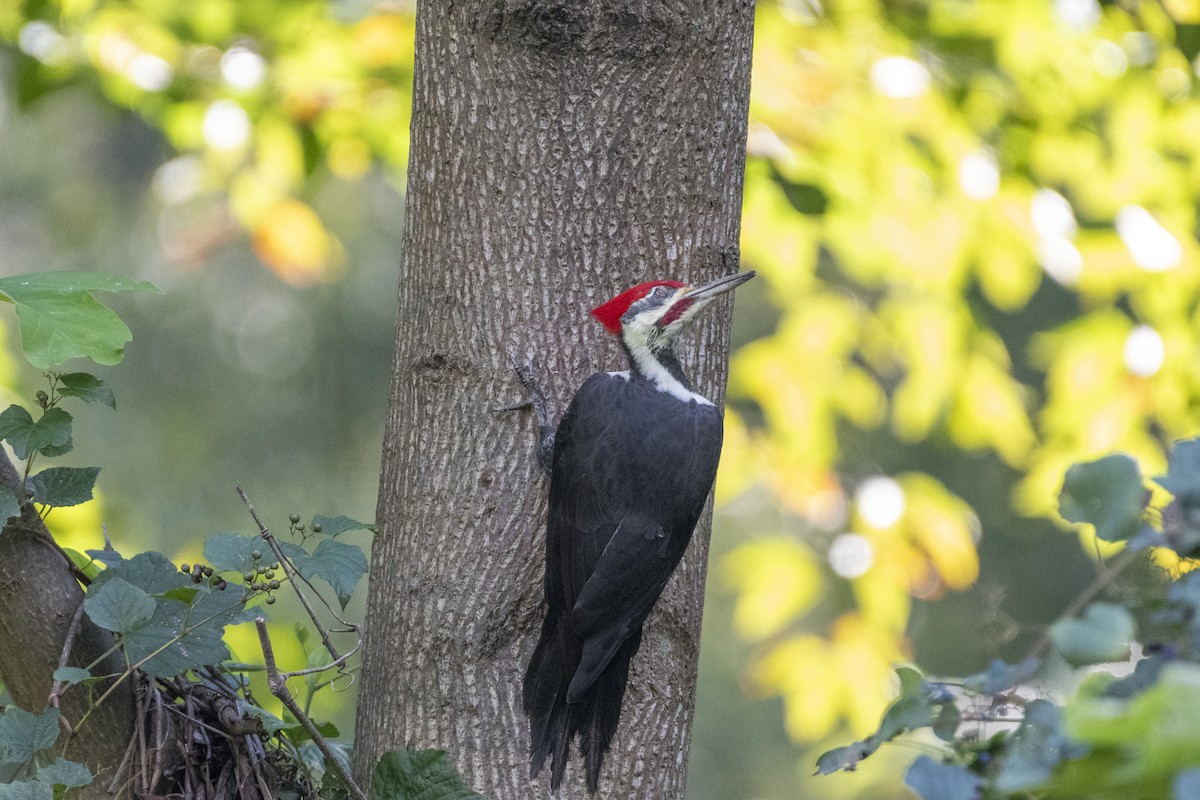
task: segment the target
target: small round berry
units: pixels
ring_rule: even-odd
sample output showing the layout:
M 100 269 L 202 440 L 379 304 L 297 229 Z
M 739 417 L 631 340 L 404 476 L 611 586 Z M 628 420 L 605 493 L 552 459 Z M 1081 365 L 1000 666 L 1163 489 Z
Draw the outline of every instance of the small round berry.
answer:
M 266 599 L 266 603 L 269 604 L 273 604 L 277 601 L 276 600 L 275 596 L 271 595 L 269 595 Z
M 294 525 L 299 523 L 301 518 L 299 514 L 292 513 L 289 518 L 290 522 Z
M 279 589 L 281 584 L 279 580 L 276 579 L 269 582 L 269 587 L 272 589 Z

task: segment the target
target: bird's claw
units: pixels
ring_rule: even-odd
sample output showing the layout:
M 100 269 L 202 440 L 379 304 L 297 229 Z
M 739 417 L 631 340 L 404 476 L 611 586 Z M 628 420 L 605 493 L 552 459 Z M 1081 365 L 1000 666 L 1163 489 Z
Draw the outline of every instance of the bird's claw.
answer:
M 539 459 L 544 469 L 549 471 L 554 439 L 555 427 L 544 392 L 537 377 L 539 371 L 536 364 L 532 362 L 521 363 L 510 358 L 511 367 L 526 391 L 526 398 L 521 402 L 493 409 L 493 413 L 515 412 L 529 409 L 533 411 L 537 422 L 539 447 Z

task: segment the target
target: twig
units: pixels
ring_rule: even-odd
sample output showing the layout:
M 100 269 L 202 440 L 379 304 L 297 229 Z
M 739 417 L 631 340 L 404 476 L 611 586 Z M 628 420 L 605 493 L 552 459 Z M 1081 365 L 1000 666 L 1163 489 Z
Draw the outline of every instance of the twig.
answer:
M 327 630 L 322 624 L 304 592 L 297 587 L 297 579 L 303 579 L 293 567 L 274 536 L 261 520 L 247 495 L 240 485 L 236 485 L 236 490 L 247 507 L 252 518 L 259 528 L 261 536 L 273 552 L 291 583 L 302 604 L 319 633 L 323 644 L 334 660 L 338 661 L 342 657 L 332 643 Z
M 268 686 L 272 694 L 283 703 L 305 729 L 325 758 L 327 766 L 335 771 L 356 800 L 367 800 L 367 796 L 343 768 L 315 724 L 303 711 L 288 689 L 286 681 L 279 671 L 276 663 L 272 645 L 264 618 L 260 616 L 254 619 L 267 670 Z
M 61 669 L 67 666 L 67 662 L 83 615 L 84 606 L 82 599 L 72 618 L 66 633 L 57 669 Z M 58 708 L 61 695 L 68 684 L 64 681 L 54 680 L 47 703 L 51 707 Z M 61 714 L 58 719 L 70 736 L 72 731 L 66 719 Z
M 1105 588 L 1127 567 L 1135 560 L 1141 551 L 1125 549 L 1112 560 L 1096 577 L 1059 615 L 1060 619 L 1073 618 L 1101 591 Z M 1052 627 L 1047 627 L 1026 658 L 1039 658 L 1049 646 L 1052 639 Z

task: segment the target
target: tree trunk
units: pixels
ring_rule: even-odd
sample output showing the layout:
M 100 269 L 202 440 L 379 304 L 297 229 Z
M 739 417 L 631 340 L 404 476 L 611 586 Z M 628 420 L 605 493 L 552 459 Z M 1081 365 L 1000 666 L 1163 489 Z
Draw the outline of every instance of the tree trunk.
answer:
M 0 532 L 0 642 L 0 678 L 17 706 L 36 714 L 44 711 L 52 685 L 52 673 L 58 667 L 72 622 L 85 596 L 66 559 L 36 514 L 27 508 L 20 522 Z M 72 796 L 81 800 L 111 797 L 106 790 L 133 734 L 134 700 L 129 681 L 125 681 L 93 715 L 71 743 L 69 758 L 83 763 L 97 776 L 90 785 L 72 791 Z M 113 646 L 112 635 L 97 627 L 84 613 L 76 624 L 67 666 L 86 667 Z M 88 689 L 78 685 L 67 690 L 61 698 L 60 712 L 74 726 L 90 707 Z M 22 479 L 5 454 L 0 453 L 0 485 L 17 494 Z M 118 654 L 110 654 L 95 669 L 92 674 L 121 673 L 125 667 Z M 101 681 L 94 692 L 99 697 L 111 684 Z
M 384 448 L 357 733 L 356 769 L 364 781 L 381 753 L 402 747 L 447 749 L 470 786 L 491 800 L 548 796 L 547 774 L 528 779 L 528 727 L 521 708 L 520 683 L 540 626 L 546 484 L 539 471 L 530 414 L 497 414 L 492 409 L 521 399 L 511 362 L 533 360 L 559 413 L 583 379 L 591 372 L 624 368 L 619 349 L 586 312 L 631 284 L 661 277 L 700 283 L 737 269 L 753 14 L 753 0 L 465 0 L 423 0 L 418 7 L 412 142 L 394 368 Z M 633 669 L 618 732 L 604 769 L 600 796 L 677 798 L 683 795 L 692 714 L 709 525 L 707 515 L 648 626 Z M 728 344 L 728 315 L 717 311 L 680 342 L 686 370 L 704 395 L 722 399 Z M 574 762 L 564 796 L 585 797 L 580 767 Z

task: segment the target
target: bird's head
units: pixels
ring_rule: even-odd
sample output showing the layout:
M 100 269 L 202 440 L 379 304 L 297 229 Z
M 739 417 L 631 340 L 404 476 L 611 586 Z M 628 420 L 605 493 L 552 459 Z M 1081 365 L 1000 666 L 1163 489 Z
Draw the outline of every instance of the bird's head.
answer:
M 755 271 L 747 271 L 723 277 L 699 287 L 688 286 L 681 282 L 668 280 L 643 283 L 626 290 L 590 312 L 607 330 L 620 337 L 632 348 L 645 347 L 652 351 L 664 350 L 714 299 L 754 277 Z

